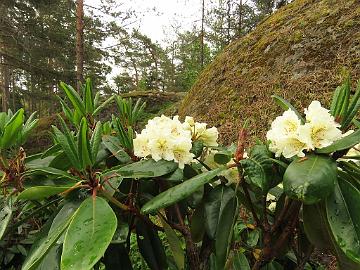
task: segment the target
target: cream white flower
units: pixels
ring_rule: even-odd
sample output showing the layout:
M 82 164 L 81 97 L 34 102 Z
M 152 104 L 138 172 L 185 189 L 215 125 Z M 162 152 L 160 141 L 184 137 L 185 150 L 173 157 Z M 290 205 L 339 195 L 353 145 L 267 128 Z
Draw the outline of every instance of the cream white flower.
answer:
M 148 147 L 149 140 L 148 136 L 144 133 L 145 134 L 137 134 L 135 139 L 133 140 L 134 150 L 134 155 L 140 157 L 145 157 L 149 155 L 150 155 L 149 145 Z
M 149 148 L 152 158 L 156 161 L 160 161 L 158 160 L 162 159 L 170 161 L 174 159 L 174 155 L 173 150 L 174 142 L 170 137 L 169 139 L 169 134 L 160 134 L 157 136 L 149 139 Z
M 302 142 L 306 143 L 308 150 L 313 150 L 317 148 L 319 149 L 326 147 L 330 145 L 335 141 L 341 138 L 342 134 L 340 130 L 333 123 L 317 121 L 317 122 L 306 123 L 299 128 L 299 137 Z
M 325 122 L 323 121 L 330 122 L 335 122 L 334 117 L 328 112 L 330 111 L 323 107 L 322 107 L 320 102 L 318 101 L 312 101 L 310 105 L 304 110 L 306 117 L 306 121 L 311 123 L 312 122 L 319 122 L 317 121 Z
M 317 148 L 323 148 L 330 145 L 335 141 L 341 138 L 342 134 L 339 128 L 340 126 L 335 120 L 328 110 L 322 107 L 319 101 L 313 101 L 305 110 L 306 119 L 306 123 L 302 125 L 301 121 L 293 111 L 289 109 L 283 115 L 276 118 L 273 122 L 270 129 L 267 134 L 267 138 L 270 142 L 269 149 L 274 152 L 276 157 L 282 155 L 287 158 L 290 158 L 296 155 L 300 157 L 305 156 L 304 151 L 314 150 Z
M 183 169 L 185 164 L 189 164 L 192 160 L 194 156 L 190 151 L 192 147 L 192 143 L 191 140 L 185 139 L 181 139 L 175 142 L 173 149 L 174 156 L 174 160 L 179 164 L 179 168 Z
M 217 140 L 218 134 L 216 128 L 206 129 L 206 123 L 195 123 L 193 117 L 186 117 L 184 124 L 180 121 L 178 116 L 170 118 L 163 115 L 149 120 L 147 124 L 140 134 L 137 134 L 134 140 L 134 154 L 139 157 L 151 157 L 156 161 L 163 159 L 169 161 L 173 160 L 179 164 L 179 168 L 184 168 L 184 165 L 192 162 L 194 155 L 190 151 L 192 147 L 192 142 L 196 139 L 204 141 L 204 144 L 210 146 L 217 145 L 216 138 Z
M 212 127 L 208 129 L 206 129 L 199 135 L 197 139 L 203 142 L 205 146 L 216 146 L 218 145 L 217 140 L 219 135 L 218 131 L 216 127 Z
M 303 151 L 307 148 L 307 144 L 300 140 L 298 134 L 298 130 L 301 125 L 301 121 L 298 117 L 295 112 L 289 109 L 283 113 L 283 115 L 277 117 L 273 122 L 269 131 L 268 131 L 266 136 L 270 143 L 269 147 L 270 151 L 274 152 L 276 157 L 282 155 L 287 158 L 290 158 L 296 155 L 302 157 L 305 155 Z

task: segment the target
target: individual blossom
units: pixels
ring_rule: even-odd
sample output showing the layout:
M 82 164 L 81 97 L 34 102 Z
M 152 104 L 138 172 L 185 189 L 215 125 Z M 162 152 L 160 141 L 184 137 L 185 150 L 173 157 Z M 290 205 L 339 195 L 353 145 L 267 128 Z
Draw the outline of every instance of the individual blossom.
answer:
M 151 155 L 152 158 L 156 161 L 158 161 L 162 159 L 170 161 L 174 159 L 174 155 L 173 150 L 174 142 L 169 135 L 169 133 L 160 133 L 156 135 L 158 136 L 153 136 L 149 138 L 149 148 Z
M 305 155 L 303 151 L 307 148 L 307 144 L 300 140 L 298 134 L 298 130 L 301 125 L 301 121 L 298 117 L 295 112 L 290 109 L 283 113 L 283 115 L 277 117 L 273 122 L 270 129 L 267 133 L 266 137 L 270 141 L 269 150 L 275 153 L 276 157 L 282 155 L 287 158 L 290 158 L 296 155 L 302 157 Z
M 342 133 L 340 129 L 337 129 L 341 126 L 335 120 L 328 110 L 322 107 L 319 101 L 312 101 L 308 108 L 305 111 L 306 119 L 306 123 L 300 127 L 298 132 L 300 140 L 306 143 L 308 148 L 307 150 L 313 150 L 322 148 L 326 147 L 330 145 L 335 141 L 342 137 Z
M 189 164 L 192 160 L 194 156 L 194 154 L 190 153 L 191 147 L 192 149 L 192 144 L 191 140 L 182 138 L 175 142 L 174 146 L 173 147 L 174 160 L 179 164 L 179 168 L 182 169 L 183 169 L 185 164 Z
M 146 156 L 150 155 L 149 145 L 149 139 L 147 135 L 148 134 L 142 133 L 141 134 L 137 134 L 135 139 L 133 140 L 134 150 L 134 155 L 140 157 L 146 157 Z

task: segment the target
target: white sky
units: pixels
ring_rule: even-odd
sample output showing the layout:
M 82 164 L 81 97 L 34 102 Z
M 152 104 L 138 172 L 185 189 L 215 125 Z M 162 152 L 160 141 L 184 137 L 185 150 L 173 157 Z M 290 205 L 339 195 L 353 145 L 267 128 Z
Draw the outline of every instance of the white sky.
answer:
M 174 40 L 175 38 L 174 27 L 178 27 L 180 31 L 189 30 L 194 23 L 200 24 L 201 14 L 201 8 L 202 0 L 121 0 L 120 3 L 124 3 L 124 8 L 134 10 L 139 14 L 139 21 L 131 26 L 132 27 L 140 30 L 141 33 L 145 34 L 153 40 L 151 41 L 163 44 L 167 43 L 166 39 Z M 111 73 L 107 75 L 107 79 L 111 86 L 113 84 L 112 78 L 122 70 L 112 63 L 108 63 L 112 69 Z M 84 10 L 89 9 L 85 4 L 95 7 L 101 3 L 101 0 L 84 0 L 85 5 Z M 105 41 L 105 46 L 111 45 L 112 41 L 110 38 Z M 106 17 L 104 14 L 104 20 L 112 20 L 112 17 Z M 100 15 L 102 14 L 95 11 L 96 14 Z
M 188 30 L 194 22 L 199 22 L 201 15 L 201 4 L 202 0 L 130 0 L 120 1 L 126 4 L 125 6 L 137 11 L 142 15 L 139 24 L 135 24 L 135 27 L 139 27 L 139 30 L 150 37 L 154 41 L 161 43 L 163 42 L 165 38 L 171 38 L 173 31 L 171 26 L 179 26 L 183 30 Z M 94 6 L 100 3 L 100 0 L 84 0 L 84 3 Z

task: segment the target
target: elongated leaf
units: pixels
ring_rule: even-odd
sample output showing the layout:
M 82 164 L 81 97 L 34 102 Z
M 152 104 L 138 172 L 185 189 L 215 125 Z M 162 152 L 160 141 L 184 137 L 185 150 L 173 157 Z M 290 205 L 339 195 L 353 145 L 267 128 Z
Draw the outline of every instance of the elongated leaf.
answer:
M 236 270 L 250 270 L 250 266 L 248 261 L 245 255 L 242 253 L 237 252 L 234 256 L 233 265 L 233 269 Z
M 163 226 L 165 234 L 166 234 L 170 248 L 171 251 L 176 265 L 178 270 L 183 270 L 185 267 L 185 260 L 184 251 L 182 248 L 182 243 L 180 239 L 178 237 L 175 232 L 169 225 L 162 217 L 163 216 L 159 216 L 161 222 Z
M 317 153 L 327 154 L 332 153 L 336 151 L 340 151 L 343 150 L 348 149 L 359 143 L 360 143 L 360 129 L 357 130 L 349 135 L 336 141 L 332 144 L 329 146 L 319 149 L 316 150 Z
M 328 221 L 335 239 L 338 245 L 347 256 L 354 261 L 360 264 L 360 192 L 350 183 L 341 178 L 335 186 L 335 191 L 326 199 L 326 206 Z
M 73 167 L 79 169 L 81 168 L 78 155 L 75 147 L 75 143 L 73 137 L 68 137 L 63 134 L 57 127 L 53 126 L 53 131 L 55 136 L 58 143 L 66 154 L 71 162 Z
M 35 174 L 47 175 L 45 174 L 55 175 L 66 179 L 73 180 L 73 183 L 75 183 L 79 181 L 80 179 L 75 177 L 71 175 L 65 171 L 60 170 L 55 168 L 47 167 L 40 167 L 38 168 L 32 168 L 32 169 L 27 171 L 26 174 L 27 175 L 37 175 Z
M 78 149 L 79 159 L 81 163 L 83 169 L 86 169 L 87 167 L 92 165 L 91 151 L 90 144 L 88 136 L 88 127 L 87 122 L 85 118 L 82 118 L 80 125 L 79 133 L 78 138 Z
M 69 224 L 71 220 L 70 217 L 69 219 L 65 219 L 60 222 L 56 228 L 54 227 L 53 231 L 47 235 L 44 235 L 39 238 L 33 245 L 22 267 L 22 270 L 34 270 L 39 264 L 42 259 L 47 253 L 55 243 Z
M 12 213 L 12 206 L 14 202 L 14 198 L 11 196 L 7 197 L 9 198 L 1 198 L 0 203 L 0 241 L 4 234 L 7 227 L 11 219 Z
M 335 113 L 337 104 L 340 94 L 341 90 L 341 86 L 338 86 L 335 90 L 332 98 L 332 102 L 330 107 L 330 111 L 331 115 L 333 115 L 334 117 Z
M 234 197 L 228 201 L 221 213 L 218 224 L 218 229 L 216 233 L 215 244 L 215 251 L 217 262 L 217 269 L 224 269 L 225 265 L 229 252 L 233 234 L 233 227 L 237 218 L 237 214 L 238 204 L 237 199 L 238 198 Z
M 121 146 L 119 139 L 115 137 L 107 135 L 108 136 L 103 136 L 103 143 L 107 149 L 111 152 L 111 154 L 115 157 L 122 163 L 128 163 L 131 159 L 130 157 L 124 150 Z
M 354 95 L 351 100 L 351 102 L 348 109 L 347 116 L 342 123 L 342 129 L 346 129 L 351 123 L 351 122 L 358 112 L 360 108 L 360 79 L 358 82 L 356 91 Z
M 204 225 L 205 221 L 204 208 L 204 204 L 202 203 L 200 203 L 196 208 L 191 218 L 191 220 L 190 229 L 192 238 L 195 243 L 201 242 L 203 238 L 205 231 Z
M 209 182 L 220 173 L 225 170 L 225 167 L 221 167 L 214 170 L 203 173 L 192 178 L 161 193 L 148 202 L 142 207 L 141 212 L 145 214 L 153 212 L 161 208 L 166 208 L 166 207 L 175 203 L 187 197 L 194 192 L 200 187 Z
M 24 118 L 24 111 L 25 110 L 21 109 L 14 114 L 10 120 L 6 123 L 4 127 L 4 131 L 1 137 L 0 143 L 1 149 L 5 149 L 10 147 L 16 143 L 16 136 L 23 124 Z
M 276 104 L 280 106 L 283 110 L 287 110 L 290 109 L 295 112 L 295 113 L 301 121 L 303 123 L 305 123 L 305 120 L 301 114 L 287 101 L 281 97 L 277 95 L 272 95 L 271 97 L 273 98 Z
M 215 239 L 215 237 L 222 212 L 224 208 L 227 204 L 235 195 L 233 189 L 227 186 L 219 185 L 212 190 L 206 195 L 204 203 L 205 217 L 205 228 L 208 235 L 211 239 Z
M 91 80 L 88 78 L 87 80 L 86 78 L 85 91 L 84 100 L 86 113 L 91 114 L 92 114 L 94 109 L 92 88 L 91 84 Z
M 285 194 L 291 198 L 300 200 L 306 204 L 310 204 L 318 202 L 328 196 L 333 190 L 337 175 L 337 167 L 335 161 L 326 156 L 318 155 L 310 155 L 303 159 L 294 160 L 285 171 L 283 184 Z
M 60 270 L 60 262 L 62 246 L 58 244 L 54 244 L 45 255 L 41 261 L 41 262 L 39 265 L 35 270 Z
M 67 190 L 74 185 L 68 185 L 66 186 L 43 186 L 31 187 L 26 189 L 19 194 L 18 199 L 21 200 L 41 200 L 50 196 L 58 194 Z
M 340 89 L 339 94 L 337 99 L 335 108 L 333 116 L 336 118 L 339 116 L 344 106 L 345 100 L 347 93 L 347 83 L 349 82 L 349 78 L 347 81 L 348 82 L 343 83 L 340 87 Z
M 148 159 L 146 160 L 142 160 L 122 167 L 115 171 L 120 175 L 127 178 L 142 178 L 157 177 L 165 175 L 175 171 L 178 167 L 178 164 L 172 161 L 160 160 L 156 162 L 152 159 Z
M 138 220 L 136 224 L 136 230 L 138 247 L 141 254 L 147 263 L 150 269 L 155 270 L 167 269 L 166 254 L 162 243 L 156 231 L 150 226 L 148 226 L 139 220 Z
M 95 163 L 101 141 L 102 135 L 102 125 L 100 121 L 98 121 L 92 135 L 91 139 L 90 144 L 92 159 L 93 163 Z
M 355 270 L 359 269 L 359 264 L 347 258 L 347 257 L 336 243 L 336 241 L 333 235 L 329 224 L 324 202 L 319 203 L 311 205 L 303 205 L 303 219 L 305 232 L 307 236 L 309 241 L 314 245 L 321 250 L 330 250 L 337 257 L 338 265 L 340 270 Z
M 344 84 L 344 89 L 343 87 L 344 94 L 342 95 L 344 95 L 342 104 L 338 117 L 342 123 L 347 116 L 348 111 L 350 96 L 350 78 L 349 76 Z
M 107 106 L 111 103 L 114 98 L 114 96 L 112 96 L 109 98 L 100 105 L 94 110 L 93 115 L 94 116 L 98 114 L 100 112 Z
M 74 114 L 67 104 L 59 97 L 58 97 L 60 104 L 61 102 L 62 109 L 66 118 L 74 124 L 75 124 L 74 121 Z
M 114 212 L 105 200 L 99 197 L 94 198 L 88 198 L 83 202 L 75 213 L 69 226 L 66 232 L 63 247 L 63 251 L 61 259 L 61 270 L 86 269 L 91 269 L 103 255 L 106 249 L 110 243 L 117 227 L 117 220 Z
M 60 85 L 61 87 L 64 91 L 74 107 L 79 114 L 83 117 L 87 116 L 86 115 L 86 112 L 85 107 L 79 95 L 71 86 L 66 84 L 62 82 L 60 82 Z
M 51 156 L 57 153 L 62 150 L 61 145 L 59 144 L 55 144 L 49 148 L 44 152 L 42 153 L 41 158 L 42 159 L 43 159 L 47 157 Z

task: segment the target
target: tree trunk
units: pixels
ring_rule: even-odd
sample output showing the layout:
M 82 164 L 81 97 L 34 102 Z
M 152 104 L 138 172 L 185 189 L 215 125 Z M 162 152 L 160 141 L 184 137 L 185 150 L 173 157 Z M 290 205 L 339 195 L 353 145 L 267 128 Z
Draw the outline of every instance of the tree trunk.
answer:
M 231 40 L 231 1 L 229 0 L 227 0 L 227 44 L 229 44 Z
M 81 86 L 83 82 L 83 76 L 84 54 L 84 36 L 83 38 L 84 32 L 84 17 L 83 0 L 76 0 L 77 5 L 76 8 L 76 72 L 77 90 L 80 94 L 81 90 Z
M 3 56 L 2 59 L 2 102 L 2 111 L 6 111 L 5 112 L 9 109 L 9 96 L 10 78 L 10 73 L 8 64 L 5 56 Z
M 205 67 L 204 66 L 204 27 L 205 11 L 205 0 L 202 0 L 202 10 L 201 27 L 201 58 L 201 62 L 200 60 L 201 68 Z
M 239 2 L 239 12 L 238 17 L 239 15 L 238 26 L 238 37 L 240 38 L 242 35 L 242 21 L 243 5 L 243 1 L 241 0 Z

